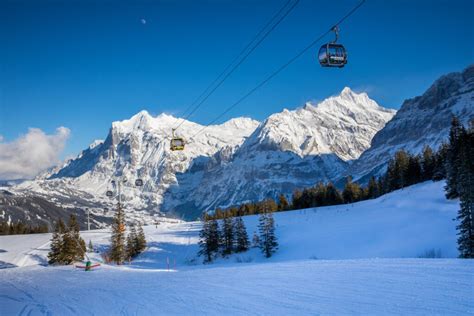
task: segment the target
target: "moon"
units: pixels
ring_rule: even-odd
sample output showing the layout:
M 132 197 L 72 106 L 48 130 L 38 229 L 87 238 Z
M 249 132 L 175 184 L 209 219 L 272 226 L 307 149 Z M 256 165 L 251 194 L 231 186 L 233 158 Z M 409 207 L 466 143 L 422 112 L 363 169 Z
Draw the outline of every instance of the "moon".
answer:
M 141 20 L 140 20 L 143 25 L 144 25 L 148 22 L 146 20 L 142 18 Z

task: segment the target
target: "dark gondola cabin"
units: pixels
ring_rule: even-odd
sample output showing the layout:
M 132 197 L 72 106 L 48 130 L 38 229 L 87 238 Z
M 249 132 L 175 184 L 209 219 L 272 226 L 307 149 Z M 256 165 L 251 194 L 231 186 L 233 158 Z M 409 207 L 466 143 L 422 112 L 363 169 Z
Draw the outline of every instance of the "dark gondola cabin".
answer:
M 322 67 L 337 67 L 342 68 L 347 62 L 347 53 L 343 45 L 335 43 L 329 43 L 322 45 L 319 51 L 319 61 Z

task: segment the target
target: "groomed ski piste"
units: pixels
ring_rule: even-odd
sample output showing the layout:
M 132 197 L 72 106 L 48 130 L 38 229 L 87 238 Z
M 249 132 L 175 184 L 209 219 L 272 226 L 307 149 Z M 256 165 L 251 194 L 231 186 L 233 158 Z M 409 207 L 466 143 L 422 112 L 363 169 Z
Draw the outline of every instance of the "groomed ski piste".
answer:
M 46 264 L 51 234 L 0 236 L 0 306 L 2 315 L 209 315 L 302 315 L 335 314 L 384 315 L 388 314 L 411 315 L 465 315 L 474 313 L 474 261 L 457 259 L 455 219 L 460 202 L 446 200 L 443 191 L 444 182 L 426 182 L 370 200 L 352 204 L 275 213 L 275 219 L 279 250 L 268 260 L 255 248 L 245 253 L 218 259 L 212 264 L 202 264 L 202 258 L 197 258 L 200 222 L 167 222 L 156 226 L 145 226 L 148 249 L 130 264 L 119 266 L 102 264 L 100 268 L 87 272 L 68 266 L 51 267 Z M 109 243 L 110 232 L 105 229 L 81 233 L 87 244 L 90 239 L 97 248 L 104 249 Z M 250 239 L 257 228 L 258 216 L 244 217 Z M 88 254 L 97 262 L 101 261 L 99 253 Z

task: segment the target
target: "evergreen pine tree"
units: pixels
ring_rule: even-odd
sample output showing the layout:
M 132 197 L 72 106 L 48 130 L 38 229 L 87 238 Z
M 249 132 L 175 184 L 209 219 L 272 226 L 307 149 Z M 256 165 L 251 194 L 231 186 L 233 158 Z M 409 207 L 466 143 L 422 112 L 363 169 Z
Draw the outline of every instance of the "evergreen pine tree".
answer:
M 89 252 L 94 252 L 94 248 L 91 240 L 89 240 L 88 249 Z
M 406 171 L 405 182 L 405 186 L 407 186 L 418 183 L 422 180 L 422 171 L 421 167 L 420 158 L 417 156 L 409 155 L 408 165 Z
M 325 201 L 325 205 L 335 205 L 342 204 L 343 200 L 341 194 L 338 189 L 334 186 L 332 182 L 329 182 L 326 187 Z
M 311 206 L 322 206 L 329 205 L 326 198 L 327 188 L 322 182 L 319 182 L 314 188 L 314 193 L 313 202 Z
M 260 239 L 257 233 L 255 232 L 253 233 L 252 242 L 252 247 L 255 248 L 260 247 Z
M 137 255 L 137 232 L 135 226 L 136 225 L 132 225 L 126 239 L 126 258 L 129 260 Z
M 119 202 L 117 208 L 116 213 L 113 220 L 112 229 L 111 244 L 109 256 L 111 261 L 112 261 L 119 265 L 123 263 L 127 256 L 126 250 L 125 239 L 125 223 L 124 212 Z
M 395 153 L 395 162 L 396 182 L 396 186 L 395 190 L 398 189 L 403 188 L 409 185 L 408 182 L 408 168 L 409 164 L 410 156 L 407 152 L 403 150 L 400 150 Z
M 435 168 L 435 155 L 432 150 L 430 146 L 428 146 L 428 145 L 424 147 L 422 154 L 422 160 L 421 164 L 422 168 L 422 176 L 423 180 L 429 180 L 433 179 Z
M 137 254 L 143 252 L 146 248 L 146 239 L 144 231 L 142 226 L 140 224 L 138 227 L 136 239 L 136 246 Z
M 234 240 L 234 230 L 232 218 L 228 216 L 223 219 L 222 232 L 221 234 L 222 238 L 222 255 L 225 256 L 229 255 L 233 252 Z
M 302 191 L 296 190 L 295 189 L 292 195 L 292 209 L 298 209 L 302 208 L 302 200 L 301 202 L 302 195 Z
M 238 252 L 243 252 L 248 250 L 249 248 L 249 241 L 248 236 L 244 222 L 242 218 L 238 216 L 235 220 L 234 228 L 235 226 L 236 244 L 235 251 Z
M 367 188 L 367 197 L 368 199 L 372 199 L 377 197 L 380 195 L 379 192 L 379 186 L 374 176 L 372 176 L 369 180 L 369 182 Z
M 385 176 L 384 175 L 385 190 L 384 192 L 386 193 L 399 189 L 399 175 L 397 172 L 396 168 L 395 159 L 393 158 L 391 159 L 390 159 L 387 166 L 387 170 Z
M 65 225 L 61 218 L 60 217 L 56 223 L 54 232 L 52 236 L 51 243 L 51 249 L 49 253 L 48 254 L 48 263 L 51 264 L 59 264 L 63 262 L 62 257 L 62 249 L 63 243 L 62 236 L 65 231 Z
M 208 263 L 212 262 L 215 256 L 219 250 L 220 239 L 219 232 L 219 228 L 217 220 L 212 219 L 204 222 L 203 227 L 200 233 L 200 239 L 199 244 L 200 250 L 198 254 L 204 256 L 204 263 Z
M 446 187 L 445 185 L 446 197 L 449 199 L 453 199 L 459 197 L 458 177 L 460 164 L 460 152 L 461 140 L 465 131 L 459 120 L 456 116 L 453 116 L 449 135 L 449 145 L 446 160 Z
M 460 148 L 458 148 L 459 160 L 457 179 L 457 192 L 460 198 L 460 209 L 457 218 L 459 222 L 457 227 L 458 233 L 458 248 L 461 258 L 474 258 L 474 126 L 471 126 L 469 130 L 461 136 Z
M 353 183 L 351 178 L 353 177 L 349 176 L 346 181 L 346 182 L 342 195 L 342 197 L 345 203 L 351 203 L 356 202 L 362 199 L 363 197 L 363 193 L 360 187 L 357 183 Z
M 75 216 L 76 215 L 71 214 L 69 220 L 68 226 L 62 238 L 62 253 L 61 257 L 64 264 L 71 264 L 76 261 L 80 261 L 84 259 L 86 247 L 85 241 L 80 237 L 79 230 L 79 225 Z
M 442 143 L 435 155 L 434 159 L 435 165 L 434 164 L 433 179 L 435 181 L 439 181 L 446 178 L 446 168 L 447 154 L 449 149 L 449 145 L 445 143 Z
M 204 220 L 202 228 L 200 232 L 200 239 L 198 244 L 200 249 L 198 253 L 198 255 L 203 255 L 204 257 L 204 262 L 211 262 L 212 260 L 212 256 L 213 254 L 209 247 L 210 223 L 212 219 L 210 217 L 206 216 Z
M 272 213 L 265 213 L 260 215 L 259 219 L 260 247 L 261 251 L 267 258 L 271 257 L 274 252 L 278 249 L 278 245 L 275 233 L 274 221 Z
M 280 194 L 278 200 L 279 200 L 278 207 L 278 211 L 285 211 L 290 209 L 289 204 L 285 196 L 286 195 Z

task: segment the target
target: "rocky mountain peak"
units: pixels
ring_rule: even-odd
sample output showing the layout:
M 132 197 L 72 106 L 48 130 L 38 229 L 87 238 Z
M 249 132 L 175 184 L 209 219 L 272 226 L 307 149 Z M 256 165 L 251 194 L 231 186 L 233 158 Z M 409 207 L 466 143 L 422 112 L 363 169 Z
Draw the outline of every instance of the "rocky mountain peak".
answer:
M 249 142 L 244 143 L 242 147 L 250 146 L 254 149 L 263 150 L 274 150 L 291 151 L 301 156 L 309 155 L 334 154 L 344 160 L 350 160 L 358 158 L 362 152 L 368 148 L 373 135 L 385 125 L 393 116 L 396 111 L 381 107 L 365 93 L 357 94 L 346 86 L 339 95 L 328 98 L 317 104 L 306 103 L 304 107 L 292 111 L 286 110 L 272 115 L 253 133 Z

